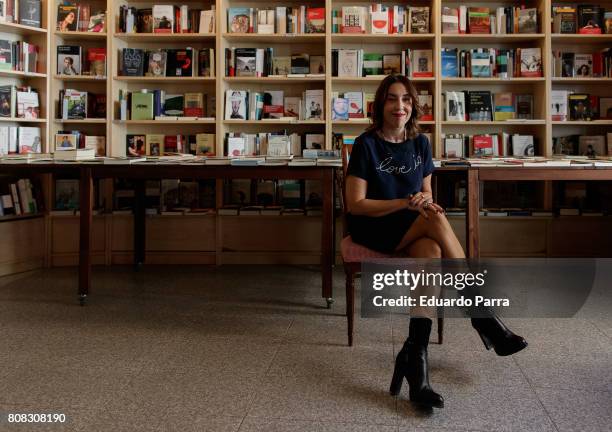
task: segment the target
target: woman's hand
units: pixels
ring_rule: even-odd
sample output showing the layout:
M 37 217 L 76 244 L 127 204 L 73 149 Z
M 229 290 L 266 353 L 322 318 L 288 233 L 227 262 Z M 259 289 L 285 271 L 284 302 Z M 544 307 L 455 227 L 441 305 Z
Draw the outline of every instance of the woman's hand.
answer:
M 440 213 L 444 213 L 444 209 L 440 206 L 433 202 L 431 193 L 425 192 L 420 192 L 416 194 L 409 196 L 406 200 L 408 209 L 419 212 L 424 218 L 429 219 L 427 212 Z
M 419 192 L 417 193 L 409 196 L 409 202 L 411 206 L 416 207 L 421 207 L 424 203 L 433 201 L 432 193 L 428 192 Z

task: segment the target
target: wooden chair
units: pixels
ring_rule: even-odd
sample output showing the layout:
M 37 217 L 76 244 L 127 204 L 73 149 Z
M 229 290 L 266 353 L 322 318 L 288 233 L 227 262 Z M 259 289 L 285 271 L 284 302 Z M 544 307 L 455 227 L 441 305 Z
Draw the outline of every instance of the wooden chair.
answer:
M 352 241 L 351 236 L 349 235 L 346 221 L 345 190 L 345 183 L 347 172 L 349 156 L 352 149 L 352 145 L 343 145 L 342 150 L 342 173 L 335 177 L 341 192 L 340 201 L 342 214 L 343 236 L 341 243 L 341 252 L 346 279 L 346 312 L 348 328 L 348 342 L 349 346 L 353 346 L 355 304 L 355 288 L 354 286 L 355 278 L 361 276 L 361 265 L 364 260 L 375 258 L 389 258 L 393 256 L 382 253 L 367 248 Z M 443 344 L 443 338 L 444 318 L 438 317 L 438 343 Z

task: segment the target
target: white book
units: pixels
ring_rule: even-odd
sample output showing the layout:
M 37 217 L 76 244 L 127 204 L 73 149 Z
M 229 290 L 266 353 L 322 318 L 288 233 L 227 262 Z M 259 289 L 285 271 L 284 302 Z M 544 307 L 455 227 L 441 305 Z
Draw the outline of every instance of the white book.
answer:
M 186 5 L 181 5 L 180 8 L 180 23 L 181 33 L 185 33 L 189 32 L 189 7 Z
M 446 109 L 445 109 L 447 121 L 465 121 L 466 117 L 465 94 L 461 91 L 446 91 L 445 95 Z
M 225 120 L 236 119 L 247 119 L 247 102 L 248 92 L 243 90 L 233 90 L 230 89 L 226 90 L 225 113 Z
M 353 49 L 340 49 L 338 52 L 338 77 L 357 77 L 361 75 L 358 66 L 358 52 L 361 50 Z
M 304 120 L 324 120 L 324 90 L 319 89 L 317 90 L 306 90 L 304 93 Z
M 551 90 L 551 121 L 566 121 L 568 118 L 568 90 Z
M 371 34 L 388 34 L 389 22 L 388 24 L 389 16 L 387 9 L 383 10 L 372 11 L 370 15 L 371 27 Z
M 286 6 L 278 6 L 280 7 L 276 7 L 276 29 L 275 29 L 277 34 L 286 34 L 286 28 L 287 22 L 286 18 L 287 8 Z
M 215 19 L 214 10 L 203 10 L 200 14 L 200 18 L 199 33 L 208 34 L 215 33 Z
M 534 144 L 534 140 L 532 135 L 520 135 L 516 134 L 512 136 L 512 156 L 534 156 L 535 152 Z
M 227 137 L 228 153 L 228 157 L 232 158 L 245 156 L 246 146 L 246 137 Z
M 363 97 L 363 92 L 344 92 L 344 98 L 348 100 L 348 115 L 350 120 L 354 118 L 358 119 L 365 118 L 364 110 Z

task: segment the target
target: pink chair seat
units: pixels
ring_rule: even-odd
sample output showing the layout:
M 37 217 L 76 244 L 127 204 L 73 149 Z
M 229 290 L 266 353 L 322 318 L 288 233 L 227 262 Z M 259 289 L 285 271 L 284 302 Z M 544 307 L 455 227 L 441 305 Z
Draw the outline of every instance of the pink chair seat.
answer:
M 343 261 L 346 263 L 359 263 L 367 259 L 376 258 L 388 258 L 392 256 L 366 248 L 366 247 L 352 241 L 350 234 L 341 241 L 341 250 Z

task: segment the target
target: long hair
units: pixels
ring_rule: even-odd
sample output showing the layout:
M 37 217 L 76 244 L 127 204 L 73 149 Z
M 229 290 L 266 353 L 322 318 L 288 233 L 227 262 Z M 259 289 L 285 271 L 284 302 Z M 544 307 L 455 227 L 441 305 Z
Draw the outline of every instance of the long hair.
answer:
M 419 104 L 416 89 L 412 82 L 404 75 L 387 75 L 381 82 L 376 92 L 372 107 L 372 124 L 365 130 L 369 132 L 381 130 L 384 123 L 384 107 L 391 85 L 395 83 L 400 83 L 404 85 L 410 97 L 412 105 L 412 110 L 411 115 L 405 126 L 409 138 L 414 139 L 419 133 L 418 119 L 422 114 L 422 109 Z

